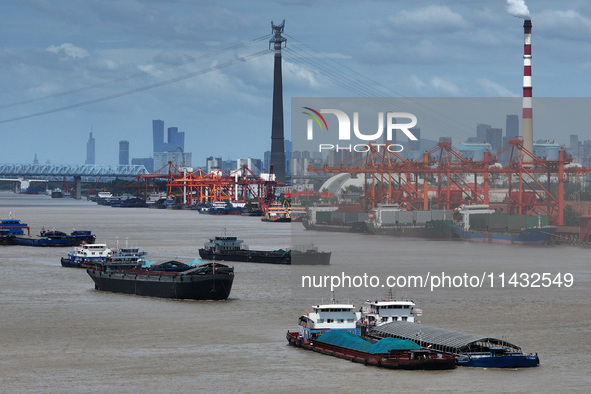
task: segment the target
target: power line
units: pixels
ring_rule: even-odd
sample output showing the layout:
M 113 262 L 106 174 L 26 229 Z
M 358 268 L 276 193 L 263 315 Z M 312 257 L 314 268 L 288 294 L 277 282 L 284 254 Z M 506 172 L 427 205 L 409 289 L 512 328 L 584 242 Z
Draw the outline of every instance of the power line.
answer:
M 49 114 L 66 110 L 76 108 L 109 100 L 159 87 L 177 82 L 224 68 L 225 68 L 238 63 L 242 63 L 271 52 L 271 50 L 267 49 L 253 54 L 243 56 L 221 64 L 174 78 L 168 80 L 126 91 L 74 104 L 49 110 L 12 118 L 0 120 L 0 124 L 16 121 Z
M 141 72 L 116 79 L 95 84 L 79 88 L 34 98 L 12 103 L 0 105 L 0 109 L 22 105 L 57 97 L 65 96 L 71 94 L 78 93 L 94 89 L 108 86 L 115 85 L 135 79 L 151 75 L 167 70 L 175 68 L 202 60 L 234 50 L 241 48 L 264 39 L 268 39 L 269 34 L 242 43 L 238 43 L 226 48 L 199 56 L 195 57 L 191 57 L 180 62 Z

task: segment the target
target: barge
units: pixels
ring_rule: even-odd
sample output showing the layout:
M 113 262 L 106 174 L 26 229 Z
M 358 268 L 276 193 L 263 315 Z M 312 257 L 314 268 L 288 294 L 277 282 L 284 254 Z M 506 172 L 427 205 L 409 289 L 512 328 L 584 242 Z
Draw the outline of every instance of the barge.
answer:
M 473 242 L 533 245 L 538 245 L 549 244 L 558 227 L 546 225 L 548 221 L 547 216 L 507 215 L 509 214 L 498 213 L 487 205 L 463 205 L 456 211 L 456 215 L 460 218 L 451 227 L 453 234 L 460 239 Z
M 199 254 L 202 259 L 220 261 L 226 261 L 249 262 L 257 263 L 307 265 L 326 265 L 330 264 L 331 252 L 320 252 L 314 246 L 306 247 L 302 247 L 302 250 L 284 250 L 282 249 L 270 251 L 258 250 L 250 250 L 244 246 L 243 241 L 234 236 L 225 236 L 217 236 L 205 243 L 204 248 L 199 248 Z
M 229 297 L 234 279 L 234 267 L 216 263 L 205 263 L 195 266 L 188 265 L 174 261 L 153 265 L 147 268 L 142 267 L 141 260 L 134 268 L 113 269 L 104 263 L 87 269 L 88 274 L 94 282 L 96 290 L 155 297 L 178 299 L 209 300 L 224 300 Z
M 391 338 L 387 338 L 376 341 L 361 338 L 361 331 L 357 323 L 361 316 L 361 312 L 356 312 L 352 304 L 330 304 L 313 306 L 313 311 L 301 316 L 298 323 L 298 331 L 294 332 L 287 331 L 286 338 L 290 345 L 301 348 L 367 365 L 393 369 L 418 370 L 431 370 L 452 369 L 456 367 L 454 357 L 443 353 L 421 348 L 418 344 L 410 340 L 402 340 Z

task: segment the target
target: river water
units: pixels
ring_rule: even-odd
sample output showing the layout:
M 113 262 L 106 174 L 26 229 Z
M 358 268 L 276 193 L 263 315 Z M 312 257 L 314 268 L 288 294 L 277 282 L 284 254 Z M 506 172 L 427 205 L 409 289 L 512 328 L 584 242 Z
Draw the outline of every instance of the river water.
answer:
M 177 301 L 97 291 L 84 269 L 61 268 L 59 260 L 69 249 L 0 246 L 0 392 L 304 392 L 432 391 L 455 392 L 588 392 L 591 382 L 589 363 L 591 348 L 591 249 L 564 246 L 538 247 L 480 244 L 306 231 L 300 223 L 262 223 L 259 218 L 201 215 L 195 211 L 111 208 L 86 201 L 0 193 L 0 218 L 7 218 L 10 210 L 36 233 L 43 227 L 67 231 L 90 228 L 97 236 L 97 242 L 141 247 L 153 261 L 174 259 L 187 262 L 198 256 L 198 250 L 209 237 L 226 233 L 238 236 L 253 249 L 275 249 L 313 242 L 321 250 L 332 250 L 331 266 L 282 266 L 234 262 L 236 276 L 230 298 L 224 301 Z M 540 356 L 540 367 L 514 370 L 461 368 L 451 371 L 393 371 L 365 366 L 287 346 L 285 331 L 297 329 L 297 317 L 315 303 L 328 302 L 333 297 L 329 287 L 302 288 L 302 277 L 352 277 L 353 286 L 335 288 L 335 298 L 361 306 L 366 299 L 385 298 L 388 288 L 381 286 L 388 276 L 427 276 L 493 276 L 480 287 L 467 286 L 436 288 L 413 286 L 393 289 L 395 296 L 412 298 L 423 311 L 422 323 L 506 340 Z M 573 286 L 514 287 L 506 282 L 513 273 L 573 274 Z M 355 282 L 364 275 L 382 283 L 376 287 Z M 505 274 L 505 288 L 501 287 L 500 274 Z

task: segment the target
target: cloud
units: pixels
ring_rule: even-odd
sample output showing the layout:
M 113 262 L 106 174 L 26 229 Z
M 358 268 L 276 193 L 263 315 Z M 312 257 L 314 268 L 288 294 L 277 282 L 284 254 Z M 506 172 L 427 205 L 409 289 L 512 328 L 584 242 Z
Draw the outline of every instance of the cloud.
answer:
M 425 80 L 414 74 L 410 76 L 409 80 L 411 87 L 422 95 L 442 96 L 462 96 L 462 91 L 458 86 L 449 80 L 435 76 Z
M 567 10 L 545 10 L 538 14 L 534 20 L 534 30 L 536 25 L 540 25 L 540 33 L 555 38 L 566 39 L 570 41 L 575 40 L 587 40 L 591 39 L 591 19 L 572 9 Z
M 510 90 L 503 86 L 495 82 L 485 78 L 480 78 L 475 81 L 476 85 L 480 86 L 484 91 L 485 96 L 489 97 L 493 96 L 506 97 L 520 97 Z
M 468 28 L 470 24 L 458 13 L 453 11 L 447 6 L 433 5 L 408 11 L 402 11 L 389 17 L 388 20 L 395 28 L 399 29 L 402 27 L 407 31 L 418 31 L 422 32 L 439 31 L 451 31 Z
M 53 45 L 47 48 L 47 51 L 52 52 L 58 54 L 62 54 L 67 57 L 74 58 L 83 58 L 89 56 L 89 52 L 85 49 L 76 46 L 70 43 L 64 43 L 56 47 Z

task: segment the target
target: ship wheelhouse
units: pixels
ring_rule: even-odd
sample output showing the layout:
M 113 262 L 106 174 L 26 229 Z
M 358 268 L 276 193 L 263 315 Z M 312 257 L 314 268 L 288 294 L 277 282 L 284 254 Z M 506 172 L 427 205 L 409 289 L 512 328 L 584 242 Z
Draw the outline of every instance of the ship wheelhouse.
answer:
M 312 312 L 308 312 L 300 317 L 298 324 L 300 336 L 306 340 L 313 339 L 327 332 L 338 330 L 347 331 L 360 336 L 360 330 L 357 326 L 357 322 L 361 317 L 361 313 L 355 311 L 354 305 L 348 304 L 327 304 L 325 305 L 317 305 L 312 307 Z

